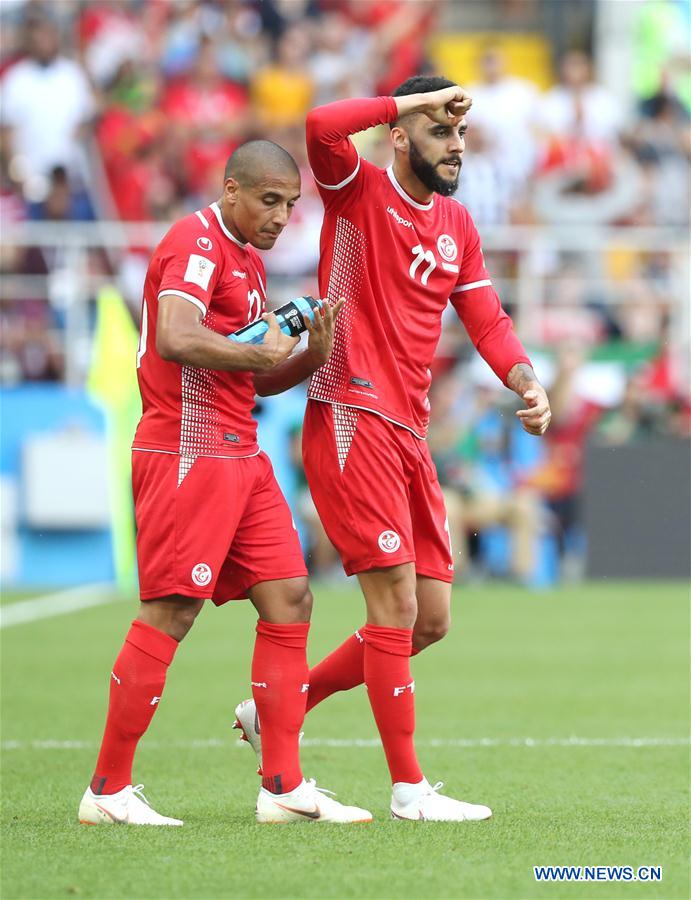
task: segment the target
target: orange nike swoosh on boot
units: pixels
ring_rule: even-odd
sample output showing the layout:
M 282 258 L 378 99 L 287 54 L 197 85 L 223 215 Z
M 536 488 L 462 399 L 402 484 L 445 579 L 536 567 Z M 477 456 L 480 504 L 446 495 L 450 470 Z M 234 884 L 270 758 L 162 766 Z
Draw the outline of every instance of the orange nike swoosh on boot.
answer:
M 116 824 L 127 824 L 127 817 L 119 817 L 114 814 L 110 811 L 99 804 L 98 803 L 94 803 L 97 809 L 98 809 L 112 820 Z

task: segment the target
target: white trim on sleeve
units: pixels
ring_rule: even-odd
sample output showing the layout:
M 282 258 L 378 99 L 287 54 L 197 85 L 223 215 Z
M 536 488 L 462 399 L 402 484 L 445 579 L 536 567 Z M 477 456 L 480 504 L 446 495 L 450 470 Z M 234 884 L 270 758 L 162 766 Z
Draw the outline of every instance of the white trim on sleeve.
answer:
M 210 228 L 209 227 L 209 222 L 200 210 L 196 210 L 195 214 L 200 220 L 206 229 Z
M 338 190 L 344 187 L 354 179 L 359 172 L 361 161 L 359 154 L 357 164 L 353 172 L 338 184 L 332 185 L 325 184 L 319 181 L 315 178 L 315 182 L 324 189 L 329 190 Z
M 456 293 L 465 292 L 476 288 L 488 286 L 493 285 L 490 279 L 486 279 L 478 281 L 458 286 L 453 289 L 452 293 Z
M 202 301 L 190 294 L 176 289 L 166 289 L 161 291 L 158 295 L 159 300 L 166 295 L 173 295 L 182 297 L 192 303 L 206 316 L 207 308 Z

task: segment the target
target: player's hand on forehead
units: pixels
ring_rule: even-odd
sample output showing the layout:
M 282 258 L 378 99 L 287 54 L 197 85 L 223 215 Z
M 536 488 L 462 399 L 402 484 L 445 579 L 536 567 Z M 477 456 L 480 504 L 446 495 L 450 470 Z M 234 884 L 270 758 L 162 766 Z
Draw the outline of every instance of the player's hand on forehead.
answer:
M 424 95 L 427 101 L 424 112 L 428 117 L 439 124 L 455 126 L 459 124 L 462 118 L 472 105 L 472 98 L 466 90 L 457 85 L 435 91 L 429 92 Z

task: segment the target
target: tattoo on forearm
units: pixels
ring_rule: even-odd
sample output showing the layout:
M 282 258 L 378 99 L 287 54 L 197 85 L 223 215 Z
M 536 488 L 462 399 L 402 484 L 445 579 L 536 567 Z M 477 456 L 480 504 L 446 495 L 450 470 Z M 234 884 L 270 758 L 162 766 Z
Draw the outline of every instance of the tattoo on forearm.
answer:
M 531 366 L 524 363 L 517 363 L 510 371 L 507 377 L 507 385 L 515 392 L 520 395 L 532 385 L 530 384 L 535 384 L 538 380 Z

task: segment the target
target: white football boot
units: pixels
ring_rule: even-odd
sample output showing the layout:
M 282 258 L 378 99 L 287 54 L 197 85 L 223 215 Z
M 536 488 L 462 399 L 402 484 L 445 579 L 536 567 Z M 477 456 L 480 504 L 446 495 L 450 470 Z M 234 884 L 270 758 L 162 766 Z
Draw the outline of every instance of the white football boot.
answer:
M 87 787 L 80 804 L 78 816 L 80 824 L 91 825 L 121 825 L 182 826 L 184 821 L 161 815 L 151 808 L 143 793 L 143 784 L 134 786 L 129 785 L 113 795 L 96 795 Z
M 424 778 L 419 784 L 397 783 L 393 785 L 391 807 L 391 818 L 401 820 L 450 821 L 477 821 L 491 818 L 492 812 L 489 807 L 456 800 L 438 793 L 443 784 L 439 782 L 433 786 Z
M 274 794 L 261 787 L 258 797 L 256 808 L 256 818 L 258 823 L 271 823 L 314 822 L 348 824 L 372 822 L 372 815 L 369 811 L 356 807 L 343 805 L 334 799 L 332 792 L 317 787 L 314 779 L 305 780 L 292 791 L 284 794 Z
M 236 718 L 232 728 L 241 730 L 241 740 L 246 741 L 252 748 L 255 752 L 257 758 L 258 774 L 261 774 L 262 759 L 261 750 L 260 724 L 255 702 L 252 698 L 241 702 L 235 709 L 235 714 Z

